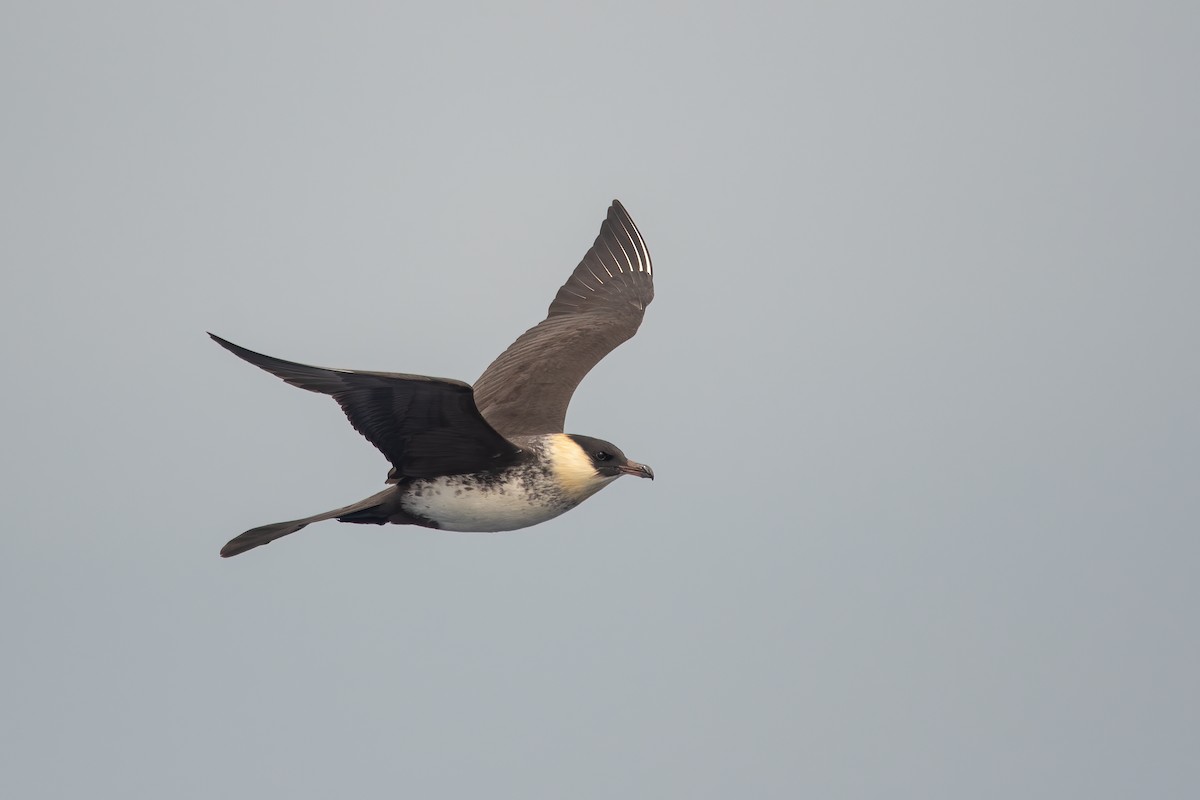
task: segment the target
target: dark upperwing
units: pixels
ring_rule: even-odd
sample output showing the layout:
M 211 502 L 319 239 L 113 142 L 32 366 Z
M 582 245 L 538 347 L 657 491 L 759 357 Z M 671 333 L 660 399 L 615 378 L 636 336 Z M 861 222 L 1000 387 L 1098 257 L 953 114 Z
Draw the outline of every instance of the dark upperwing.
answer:
M 393 466 L 392 480 L 404 477 L 420 478 L 467 473 L 505 467 L 518 461 L 521 451 L 488 424 L 477 408 L 469 385 L 459 381 L 415 375 L 322 368 L 295 363 L 253 352 L 209 333 L 217 343 L 244 360 L 271 373 L 297 387 L 332 396 L 342 408 L 353 427 L 381 451 Z

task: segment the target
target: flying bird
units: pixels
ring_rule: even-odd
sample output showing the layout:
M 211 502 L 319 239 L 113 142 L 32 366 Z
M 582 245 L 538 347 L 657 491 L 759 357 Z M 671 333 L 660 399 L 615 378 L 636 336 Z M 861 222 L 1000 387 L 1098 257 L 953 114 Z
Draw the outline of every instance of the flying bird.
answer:
M 457 380 L 416 375 L 313 367 L 259 354 L 209 333 L 217 343 L 246 361 L 302 389 L 333 396 L 353 426 L 391 462 L 386 489 L 363 500 L 335 510 L 255 528 L 232 539 L 221 550 L 222 558 L 237 555 L 295 532 L 312 523 L 332 519 L 347 523 L 402 524 L 460 532 L 493 532 L 513 530 L 539 524 L 572 509 L 623 474 L 654 479 L 651 467 L 629 460 L 615 444 L 588 436 L 564 433 L 566 410 L 579 381 L 606 355 L 635 334 L 653 297 L 653 272 L 649 253 L 640 233 L 623 206 L 614 199 L 595 242 L 554 298 L 546 319 L 519 336 L 471 385 Z

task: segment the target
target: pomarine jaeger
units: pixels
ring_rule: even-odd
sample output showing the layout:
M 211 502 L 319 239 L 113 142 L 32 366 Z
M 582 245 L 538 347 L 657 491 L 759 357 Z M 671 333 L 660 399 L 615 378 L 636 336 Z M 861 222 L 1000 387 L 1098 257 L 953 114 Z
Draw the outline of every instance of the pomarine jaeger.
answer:
M 457 380 L 407 374 L 322 368 L 293 363 L 254 352 L 209 333 L 217 343 L 246 361 L 298 387 L 334 397 L 354 427 L 391 462 L 386 489 L 351 505 L 300 519 L 257 527 L 232 539 L 220 550 L 222 558 L 237 555 L 323 520 L 378 524 L 393 523 L 464 532 L 504 532 L 539 524 L 572 509 L 623 474 L 654 479 L 652 468 L 632 461 L 615 445 L 594 437 L 564 433 L 565 416 L 572 394 L 585 375 L 607 354 L 635 334 L 654 295 L 650 254 L 635 224 L 619 201 L 613 200 L 595 242 L 553 300 L 546 319 L 524 333 L 486 369 L 473 386 Z

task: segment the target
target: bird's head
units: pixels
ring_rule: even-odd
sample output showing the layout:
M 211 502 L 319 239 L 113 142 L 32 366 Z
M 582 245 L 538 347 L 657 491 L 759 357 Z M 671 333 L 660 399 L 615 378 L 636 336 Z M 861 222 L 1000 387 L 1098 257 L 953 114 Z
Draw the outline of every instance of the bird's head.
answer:
M 596 474 L 605 479 L 613 479 L 626 474 L 644 478 L 654 479 L 653 470 L 648 466 L 632 461 L 625 456 L 621 449 L 609 442 L 592 437 L 572 434 L 567 437 L 579 446 L 588 459 Z
M 647 466 L 630 461 L 619 448 L 606 441 L 580 435 L 552 434 L 546 437 L 547 454 L 556 479 L 560 487 L 577 502 L 581 502 L 624 474 L 653 479 L 653 471 Z

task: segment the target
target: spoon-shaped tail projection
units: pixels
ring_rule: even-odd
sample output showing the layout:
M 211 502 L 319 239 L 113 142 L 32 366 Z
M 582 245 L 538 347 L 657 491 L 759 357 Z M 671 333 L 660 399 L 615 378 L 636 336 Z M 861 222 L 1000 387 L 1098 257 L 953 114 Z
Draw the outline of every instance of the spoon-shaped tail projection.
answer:
M 393 486 L 375 495 L 348 506 L 296 520 L 279 522 L 251 529 L 229 541 L 220 551 L 221 557 L 231 557 L 296 532 L 312 523 L 337 518 L 343 521 L 382 524 L 388 522 L 394 513 L 392 509 L 397 491 Z

